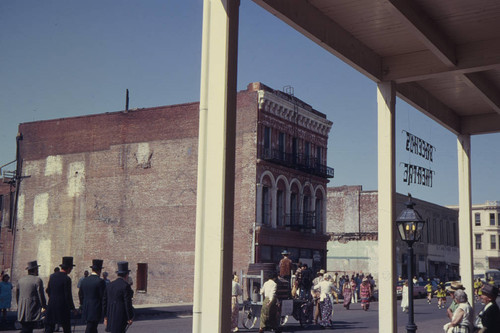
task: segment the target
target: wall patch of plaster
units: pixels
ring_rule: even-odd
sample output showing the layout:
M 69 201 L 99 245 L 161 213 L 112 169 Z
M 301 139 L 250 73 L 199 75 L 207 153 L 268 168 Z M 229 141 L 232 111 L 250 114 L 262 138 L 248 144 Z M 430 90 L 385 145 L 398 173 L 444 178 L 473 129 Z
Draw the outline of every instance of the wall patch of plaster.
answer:
M 42 225 L 47 223 L 48 219 L 48 206 L 49 194 L 47 193 L 43 193 L 36 195 L 34 200 L 33 215 L 33 223 L 36 225 Z
M 25 199 L 25 198 L 24 194 L 20 194 L 18 200 L 17 215 L 17 219 L 18 221 L 22 221 L 24 218 Z
M 68 177 L 68 195 L 71 197 L 76 197 L 83 193 L 85 186 L 85 168 L 83 162 L 74 162 L 69 164 Z
M 51 240 L 49 239 L 41 239 L 39 242 L 38 246 L 37 257 L 36 257 L 39 265 L 42 265 L 39 269 L 39 275 L 42 277 L 46 277 L 50 276 L 52 264 L 51 263 Z
M 136 159 L 138 165 L 137 166 L 141 168 L 146 169 L 151 167 L 151 160 L 153 153 L 154 152 L 150 151 L 149 143 L 139 143 L 137 148 L 137 152 L 134 155 Z
M 62 166 L 63 168 L 62 157 L 59 155 L 55 156 L 48 156 L 46 160 L 45 169 L 45 176 L 56 175 L 62 175 Z

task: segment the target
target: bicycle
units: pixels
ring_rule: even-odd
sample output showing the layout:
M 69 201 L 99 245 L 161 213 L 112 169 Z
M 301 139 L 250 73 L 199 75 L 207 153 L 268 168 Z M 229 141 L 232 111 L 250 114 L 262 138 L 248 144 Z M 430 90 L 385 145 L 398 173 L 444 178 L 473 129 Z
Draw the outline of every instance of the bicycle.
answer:
M 243 309 L 244 316 L 242 321 L 242 325 L 246 328 L 248 329 L 252 329 L 255 325 L 257 321 L 258 317 L 260 317 L 260 309 L 261 305 L 256 303 L 252 303 L 251 301 L 244 301 L 242 311 Z

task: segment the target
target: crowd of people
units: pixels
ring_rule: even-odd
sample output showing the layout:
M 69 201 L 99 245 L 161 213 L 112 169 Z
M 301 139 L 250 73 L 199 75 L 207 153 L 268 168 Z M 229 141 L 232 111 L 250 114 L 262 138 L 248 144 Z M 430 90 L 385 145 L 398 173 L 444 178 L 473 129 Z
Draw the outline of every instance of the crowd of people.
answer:
M 492 279 L 487 283 L 483 284 L 479 278 L 474 284 L 474 293 L 476 302 L 481 302 L 484 306 L 477 316 L 474 315 L 474 311 L 469 302 L 469 298 L 464 287 L 460 282 L 456 281 L 451 282 L 447 288 L 443 282 L 438 282 L 435 291 L 432 282 L 429 278 L 425 286 L 427 293 L 427 300 L 428 304 L 432 304 L 433 294 L 437 299 L 438 309 L 446 309 L 446 316 L 448 321 L 443 327 L 444 333 L 485 333 L 500 332 L 500 311 L 496 301 L 499 291 L 498 287 L 494 283 Z M 408 280 L 403 282 L 401 307 L 403 312 L 408 312 Z M 451 304 L 446 308 L 447 293 L 451 298 Z M 413 281 L 410 283 L 417 283 Z
M 333 326 L 334 304 L 339 304 L 339 296 L 344 298 L 343 304 L 346 309 L 350 308 L 351 304 L 360 302 L 362 310 L 367 311 L 373 298 L 375 283 L 371 274 L 365 275 L 361 273 L 350 276 L 327 272 L 322 268 L 315 274 L 307 264 L 297 263 L 293 278 L 291 273 L 294 266 L 289 257 L 289 252 L 285 250 L 281 253 L 283 257 L 279 264 L 279 272 L 270 272 L 260 290 L 260 294 L 264 297 L 261 313 L 259 333 L 272 329 L 275 332 L 282 332 L 279 324 L 280 312 L 280 299 L 287 298 L 297 299 L 307 303 L 310 308 L 308 322 L 313 323 L 325 328 Z M 280 298 L 280 287 L 284 285 L 292 286 L 289 295 Z M 233 322 L 233 331 L 237 331 L 237 322 Z
M 73 300 L 72 283 L 69 275 L 75 266 L 73 262 L 73 257 L 63 257 L 62 262 L 50 276 L 46 288 L 42 280 L 39 276 L 39 266 L 36 260 L 28 262 L 26 269 L 27 274 L 17 281 L 15 291 L 15 298 L 17 302 L 17 319 L 21 326 L 21 332 L 31 333 L 36 328 L 43 326 L 45 332 L 50 333 L 62 328 L 64 333 L 71 333 L 71 318 L 79 313 L 86 326 L 85 333 L 97 333 L 99 323 L 104 322 L 106 332 L 119 333 L 124 333 L 127 327 L 132 324 L 134 316 L 132 301 L 133 293 L 129 279 L 128 261 L 121 261 L 117 263 L 117 272 L 118 278 L 111 283 L 107 278 L 107 272 L 101 279 L 101 274 L 103 267 L 103 260 L 97 259 L 92 260 L 91 273 L 87 271 L 78 283 L 78 295 L 80 307 L 76 308 Z M 13 287 L 9 280 L 9 276 L 5 273 L 0 284 L 0 306 L 4 319 L 6 310 L 11 307 L 12 291 Z
M 339 295 L 343 296 L 343 306 L 348 310 L 352 303 L 361 303 L 361 308 L 365 311 L 369 310 L 370 303 L 374 298 L 375 281 L 370 274 L 366 275 L 361 273 L 350 275 L 340 275 L 336 272 L 328 273 L 321 268 L 315 275 L 307 264 L 298 264 L 294 276 L 292 276 L 293 264 L 287 251 L 283 251 L 278 272 L 270 272 L 260 290 L 260 294 L 264 297 L 261 313 L 259 333 L 269 330 L 280 333 L 280 300 L 285 299 L 280 294 L 280 285 L 292 286 L 288 296 L 297 299 L 307 301 L 311 306 L 309 321 L 322 327 L 332 327 L 333 323 L 334 305 L 339 303 Z M 484 284 L 477 280 L 474 285 L 474 293 L 476 300 L 481 302 L 485 305 L 476 316 L 463 286 L 460 282 L 454 281 L 447 288 L 443 282 L 434 283 L 430 278 L 425 286 L 428 303 L 432 305 L 432 297 L 436 296 L 439 309 L 446 309 L 446 317 L 448 321 L 443 327 L 444 333 L 483 333 L 500 332 L 500 311 L 496 301 L 499 290 L 491 280 Z M 412 279 L 403 282 L 401 306 L 404 312 L 408 312 L 408 283 L 416 284 L 423 281 Z M 237 331 L 237 312 L 233 312 L 233 331 Z M 241 294 L 241 289 L 233 289 L 233 296 Z M 447 306 L 447 294 L 451 296 L 451 304 Z

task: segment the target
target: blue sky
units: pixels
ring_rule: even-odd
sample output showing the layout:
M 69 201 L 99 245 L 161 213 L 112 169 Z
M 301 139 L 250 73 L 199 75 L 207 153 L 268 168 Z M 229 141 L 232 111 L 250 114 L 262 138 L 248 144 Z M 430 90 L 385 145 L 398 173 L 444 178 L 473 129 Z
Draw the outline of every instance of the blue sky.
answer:
M 0 113 L 0 166 L 15 159 L 15 137 L 19 123 L 34 121 L 124 110 L 126 89 L 130 89 L 130 109 L 199 101 L 201 50 L 202 0 L 165 1 L 161 0 L 54 1 L 2 0 L 0 4 Z M 377 190 L 377 112 L 375 84 L 249 0 L 241 0 L 240 12 L 238 90 L 244 90 L 249 82 L 259 81 L 278 90 L 290 84 L 294 89 L 295 95 L 326 115 L 333 123 L 328 150 L 328 165 L 335 168 L 335 176 L 329 186 L 362 185 L 365 190 Z M 457 145 L 455 136 L 402 101 L 398 99 L 396 124 L 397 154 L 397 192 L 410 193 L 415 197 L 440 204 L 456 204 L 458 200 L 457 169 Z M 500 162 L 500 133 L 472 137 L 472 203 L 482 203 L 488 200 L 500 200 L 500 179 L 496 171 Z M 402 164 L 408 162 L 434 170 L 433 187 L 405 184 L 402 180 Z M 413 133 L 436 147 L 433 163 L 406 152 L 404 130 Z

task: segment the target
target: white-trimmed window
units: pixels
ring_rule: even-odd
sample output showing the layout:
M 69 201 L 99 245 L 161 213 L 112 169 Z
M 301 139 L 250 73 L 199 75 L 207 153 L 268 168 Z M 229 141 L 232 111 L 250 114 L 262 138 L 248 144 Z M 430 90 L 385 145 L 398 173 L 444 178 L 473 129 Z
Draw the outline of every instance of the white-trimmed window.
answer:
M 474 214 L 475 218 L 475 226 L 480 226 L 481 224 L 480 213 L 476 213 Z
M 475 249 L 477 250 L 481 250 L 482 248 L 482 235 L 480 234 L 475 234 Z

